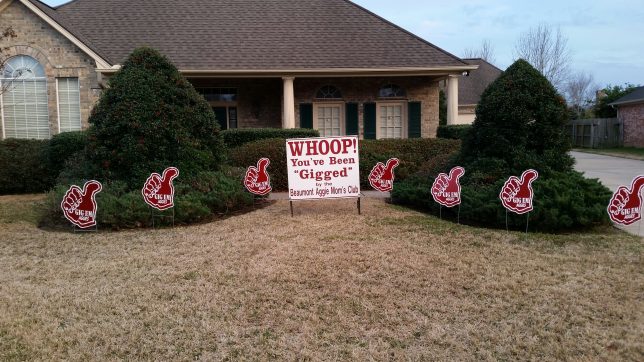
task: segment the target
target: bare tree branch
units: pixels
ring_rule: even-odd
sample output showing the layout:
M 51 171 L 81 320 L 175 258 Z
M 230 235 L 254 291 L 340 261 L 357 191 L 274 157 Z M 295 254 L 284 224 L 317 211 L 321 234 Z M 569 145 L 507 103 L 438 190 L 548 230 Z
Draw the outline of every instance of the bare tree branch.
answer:
M 515 46 L 516 57 L 525 59 L 544 75 L 560 92 L 564 86 L 569 74 L 569 69 L 571 61 L 571 56 L 568 46 L 568 39 L 561 32 L 559 28 L 555 30 L 549 25 L 545 24 L 541 24 L 536 27 L 532 28 L 521 34 Z
M 494 47 L 489 40 L 485 39 L 487 40 L 483 40 L 479 48 L 478 49 L 470 48 L 466 48 L 463 52 L 463 58 L 480 58 L 492 64 L 496 61 L 495 56 L 495 52 Z
M 586 109 L 590 107 L 592 103 L 592 99 L 596 91 L 597 87 L 594 83 L 594 79 L 591 73 L 578 72 L 571 75 L 565 85 L 565 93 L 571 106 L 580 114 Z
M 4 71 L 5 64 L 9 57 L 7 54 L 10 47 L 2 45 L 6 39 L 12 39 L 17 36 L 14 30 L 10 27 L 7 27 L 0 31 L 0 72 Z M 0 96 L 8 89 L 11 84 L 10 82 L 0 82 Z M 0 78 L 2 78 L 2 73 L 0 73 Z

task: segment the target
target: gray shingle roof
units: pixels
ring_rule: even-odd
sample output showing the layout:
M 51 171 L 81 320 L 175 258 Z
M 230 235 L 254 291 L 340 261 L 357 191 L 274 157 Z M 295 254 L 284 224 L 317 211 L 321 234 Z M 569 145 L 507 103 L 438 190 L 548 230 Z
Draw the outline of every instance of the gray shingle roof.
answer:
M 335 68 L 355 68 L 364 69 L 462 67 L 467 65 L 458 58 L 393 24 L 346 0 L 97 0 L 76 0 L 56 8 L 47 10 L 48 14 L 112 64 L 121 64 L 130 52 L 140 46 L 152 46 L 168 56 L 181 70 L 297 70 Z M 35 0 L 29 0 L 42 7 L 48 7 Z
M 630 93 L 618 99 L 614 102 L 610 103 L 610 105 L 616 105 L 632 103 L 644 102 L 644 86 L 635 88 L 631 93 Z
M 478 104 L 483 91 L 502 74 L 502 70 L 482 59 L 478 58 L 462 59 L 470 65 L 479 65 L 478 69 L 471 71 L 469 76 L 464 76 L 459 79 L 459 105 L 469 105 Z

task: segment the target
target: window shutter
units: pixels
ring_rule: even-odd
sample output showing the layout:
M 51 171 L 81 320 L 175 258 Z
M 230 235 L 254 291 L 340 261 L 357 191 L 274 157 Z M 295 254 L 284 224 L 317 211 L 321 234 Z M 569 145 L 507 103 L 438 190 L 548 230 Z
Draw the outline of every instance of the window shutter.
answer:
M 305 128 L 312 129 L 313 127 L 313 104 L 303 103 L 301 104 L 300 105 L 300 128 Z
M 421 102 L 408 102 L 408 138 L 421 138 Z
M 363 105 L 364 109 L 364 139 L 376 139 L 376 103 L 366 103 Z
M 58 104 L 59 126 L 59 132 L 77 131 L 81 130 L 80 97 L 79 78 L 57 78 Z
M 346 103 L 346 115 L 345 119 L 346 125 L 345 129 L 346 131 L 346 135 L 359 135 L 358 116 L 358 103 Z

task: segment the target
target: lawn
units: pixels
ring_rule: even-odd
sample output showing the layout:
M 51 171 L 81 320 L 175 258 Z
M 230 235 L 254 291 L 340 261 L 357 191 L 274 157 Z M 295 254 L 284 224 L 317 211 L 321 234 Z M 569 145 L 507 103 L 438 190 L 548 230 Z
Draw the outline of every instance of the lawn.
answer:
M 621 157 L 639 160 L 644 160 L 644 148 L 630 147 L 618 147 L 614 148 L 599 148 L 591 149 L 585 148 L 579 149 L 575 149 L 575 151 L 600 154 L 604 155 Z
M 93 360 L 294 359 L 329 360 L 517 360 L 603 359 L 642 360 L 644 356 L 644 271 L 642 239 L 611 229 L 583 235 L 554 235 L 511 233 L 461 226 L 372 199 L 363 200 L 363 215 L 358 216 L 351 201 L 295 203 L 295 217 L 291 219 L 287 201 L 279 201 L 263 209 L 208 224 L 173 229 L 79 234 L 43 231 L 33 226 L 37 215 L 30 208 L 39 202 L 38 196 L 0 198 L 0 360 L 45 359 Z

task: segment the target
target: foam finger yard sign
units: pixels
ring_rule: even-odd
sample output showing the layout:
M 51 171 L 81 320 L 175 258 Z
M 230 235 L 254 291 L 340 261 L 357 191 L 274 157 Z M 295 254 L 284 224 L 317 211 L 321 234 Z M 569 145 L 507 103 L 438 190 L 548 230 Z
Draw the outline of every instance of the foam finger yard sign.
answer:
M 451 207 L 461 204 L 461 188 L 459 180 L 464 175 L 465 171 L 463 167 L 457 166 L 450 171 L 449 175 L 442 173 L 439 174 L 434 181 L 431 189 L 431 193 L 434 200 L 442 206 Z
M 152 173 L 147 179 L 141 191 L 145 202 L 150 206 L 161 211 L 174 207 L 174 189 L 173 180 L 179 176 L 179 170 L 174 167 L 168 167 L 163 172 L 161 176 L 157 173 Z
M 644 175 L 639 175 L 632 180 L 630 189 L 625 186 L 620 186 L 613 195 L 609 203 L 607 210 L 611 220 L 619 225 L 629 225 L 641 220 L 642 195 L 641 195 L 644 184 Z
M 74 225 L 82 229 L 88 228 L 96 226 L 96 222 L 97 204 L 95 198 L 96 194 L 102 190 L 102 184 L 94 179 L 85 183 L 82 189 L 76 185 L 72 185 L 63 198 L 61 202 L 61 207 L 64 213 L 65 218 Z
M 534 193 L 532 187 L 532 182 L 538 178 L 538 171 L 530 169 L 523 172 L 520 179 L 515 176 L 511 176 L 505 183 L 499 195 L 500 198 L 503 205 L 507 210 L 520 214 L 524 214 L 533 210 L 533 201 Z
M 267 171 L 267 168 L 270 164 L 270 160 L 267 158 L 262 158 L 257 162 L 257 166 L 252 166 L 248 167 L 244 180 L 244 185 L 248 191 L 256 195 L 262 196 L 267 194 L 271 192 L 272 188 L 270 182 L 270 176 Z
M 379 162 L 374 166 L 369 175 L 368 179 L 372 187 L 376 190 L 383 192 L 388 192 L 393 190 L 393 185 L 395 177 L 394 170 L 400 163 L 399 159 L 395 158 L 390 158 L 385 165 L 381 162 Z

